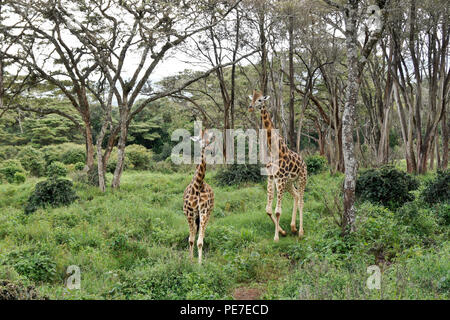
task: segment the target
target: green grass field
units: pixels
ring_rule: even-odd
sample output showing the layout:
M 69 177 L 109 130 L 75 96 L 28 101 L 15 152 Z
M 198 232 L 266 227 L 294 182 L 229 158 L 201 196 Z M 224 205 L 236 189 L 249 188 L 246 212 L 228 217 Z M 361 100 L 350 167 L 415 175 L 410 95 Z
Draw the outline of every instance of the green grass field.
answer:
M 304 222 L 305 236 L 301 241 L 294 235 L 282 236 L 277 244 L 273 242 L 274 226 L 265 213 L 266 197 L 265 183 L 225 187 L 216 186 L 213 172 L 209 171 L 206 178 L 215 191 L 215 208 L 206 232 L 203 264 L 191 263 L 188 256 L 188 225 L 182 210 L 182 193 L 192 177 L 191 173 L 166 174 L 134 171 L 126 171 L 123 177 L 120 190 L 103 194 L 93 187 L 75 183 L 79 200 L 67 207 L 41 209 L 30 215 L 23 214 L 23 207 L 38 180 L 31 178 L 23 184 L 0 184 L 0 278 L 28 286 L 33 284 L 39 294 L 54 299 L 230 299 L 237 298 L 290 299 L 450 299 L 450 261 L 449 226 L 439 222 L 436 211 L 448 210 L 448 206 L 435 209 L 419 207 L 422 214 L 410 224 L 403 223 L 395 212 L 368 203 L 358 204 L 357 232 L 343 240 L 333 217 L 324 205 L 324 197 L 330 200 L 341 184 L 342 176 L 324 173 L 310 177 L 305 196 Z M 81 290 L 65 288 L 66 270 L 72 264 L 81 268 Z M 382 271 L 381 290 L 367 288 L 367 267 L 378 263 Z M 292 211 L 292 197 L 286 194 L 283 202 L 282 227 L 288 232 Z

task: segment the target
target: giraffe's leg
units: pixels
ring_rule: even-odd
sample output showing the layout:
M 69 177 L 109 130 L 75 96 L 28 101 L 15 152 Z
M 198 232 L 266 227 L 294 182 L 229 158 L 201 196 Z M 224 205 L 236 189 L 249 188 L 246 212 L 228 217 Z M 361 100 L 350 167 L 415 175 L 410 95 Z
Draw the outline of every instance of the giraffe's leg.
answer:
M 193 260 L 193 247 L 195 239 L 197 232 L 197 226 L 196 224 L 194 215 L 193 214 L 190 216 L 188 216 L 189 232 L 189 251 L 190 259 Z
M 300 177 L 299 182 L 298 194 L 299 196 L 298 200 L 299 206 L 299 220 L 300 218 L 299 227 L 299 231 L 298 235 L 299 237 L 303 237 L 304 233 L 303 226 L 303 210 L 304 200 L 303 200 L 305 188 L 306 186 L 306 173 L 304 177 Z
M 280 228 L 279 223 L 281 215 L 282 198 L 284 193 L 285 188 L 285 184 L 286 184 L 284 179 L 277 179 L 276 183 L 277 191 L 277 203 L 275 212 L 276 218 L 275 232 L 274 241 L 278 241 L 279 239 L 279 230 Z
M 209 219 L 210 214 L 209 210 L 205 208 L 200 211 L 200 219 L 199 232 L 199 236 L 197 241 L 198 253 L 198 261 L 200 265 L 202 262 L 202 255 L 203 241 L 205 234 L 206 227 Z
M 291 232 L 295 234 L 297 233 L 296 224 L 296 216 L 298 208 L 299 198 L 299 194 L 293 183 L 290 183 L 288 186 L 288 190 L 291 194 L 293 198 L 293 208 L 291 222 L 290 227 L 291 225 Z
M 277 225 L 275 217 L 273 215 L 272 211 L 272 207 L 274 195 L 274 177 L 270 175 L 268 176 L 267 187 L 267 199 L 266 212 L 267 214 L 273 222 L 275 226 Z M 286 233 L 280 226 L 279 228 L 279 232 L 285 237 Z

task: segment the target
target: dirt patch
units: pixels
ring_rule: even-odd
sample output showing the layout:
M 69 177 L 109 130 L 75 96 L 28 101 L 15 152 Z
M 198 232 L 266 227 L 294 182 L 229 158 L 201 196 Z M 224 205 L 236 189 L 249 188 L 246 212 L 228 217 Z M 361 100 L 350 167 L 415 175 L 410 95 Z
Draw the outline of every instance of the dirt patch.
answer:
M 235 289 L 233 294 L 233 298 L 236 300 L 257 300 L 261 299 L 262 292 L 260 289 L 254 288 L 241 287 Z
M 35 288 L 31 286 L 26 287 L 20 284 L 14 283 L 7 280 L 0 280 L 0 300 L 44 300 L 48 298 L 44 297 L 40 297 L 37 292 Z

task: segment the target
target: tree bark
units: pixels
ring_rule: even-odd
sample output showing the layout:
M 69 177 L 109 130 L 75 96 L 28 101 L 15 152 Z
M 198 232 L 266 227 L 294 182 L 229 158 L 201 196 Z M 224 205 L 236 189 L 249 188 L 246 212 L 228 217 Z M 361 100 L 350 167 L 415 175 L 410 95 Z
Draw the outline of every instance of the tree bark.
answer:
M 288 20 L 289 20 L 288 25 L 289 50 L 288 57 L 289 55 L 289 91 L 290 95 L 289 102 L 289 130 L 288 139 L 290 147 L 294 149 L 295 143 L 295 112 L 294 108 L 295 96 L 295 90 L 294 67 L 294 62 L 293 58 L 294 52 L 294 16 L 290 13 Z M 299 125 L 299 131 L 301 128 L 301 122 Z
M 355 123 L 355 112 L 359 89 L 358 70 L 357 33 L 357 19 L 358 1 L 350 0 L 345 11 L 345 24 L 346 28 L 345 32 L 346 40 L 348 77 L 346 94 L 342 120 L 342 132 L 344 164 L 345 169 L 344 190 L 344 217 L 343 232 L 345 233 L 354 231 L 355 211 L 354 203 L 355 201 L 355 192 L 357 168 L 357 164 L 355 156 L 353 135 Z

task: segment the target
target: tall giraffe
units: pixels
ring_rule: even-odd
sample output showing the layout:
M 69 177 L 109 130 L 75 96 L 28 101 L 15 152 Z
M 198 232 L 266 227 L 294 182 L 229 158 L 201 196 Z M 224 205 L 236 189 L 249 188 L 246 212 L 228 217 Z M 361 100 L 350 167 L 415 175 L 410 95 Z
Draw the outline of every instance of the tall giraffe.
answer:
M 267 201 L 266 212 L 275 224 L 275 232 L 274 241 L 279 241 L 279 231 L 284 237 L 287 233 L 280 227 L 279 223 L 282 210 L 282 198 L 286 189 L 292 195 L 294 199 L 291 223 L 291 230 L 293 234 L 297 233 L 296 224 L 296 218 L 297 208 L 299 211 L 299 227 L 298 236 L 302 237 L 304 233 L 303 226 L 303 198 L 307 180 L 307 167 L 301 156 L 287 147 L 282 138 L 275 131 L 270 115 L 265 106 L 265 101 L 269 99 L 269 96 L 264 96 L 259 92 L 254 90 L 252 96 L 249 96 L 251 100 L 249 111 L 253 112 L 255 108 L 260 110 L 263 125 L 267 135 L 267 141 L 269 153 L 272 152 L 272 135 L 276 144 L 273 149 L 273 152 L 278 152 L 278 158 L 271 154 L 272 160 L 267 166 L 270 171 L 268 176 L 267 193 Z M 272 206 L 274 195 L 273 185 L 276 184 L 277 192 L 277 201 L 275 213 L 276 219 L 272 213 Z M 297 183 L 297 187 L 293 184 Z
M 211 133 L 206 130 L 203 133 L 196 137 L 190 137 L 195 142 L 200 142 L 201 146 L 201 162 L 197 165 L 195 173 L 192 180 L 186 188 L 183 195 L 184 202 L 183 211 L 187 218 L 190 230 L 189 239 L 189 246 L 190 258 L 193 259 L 193 246 L 198 229 L 200 229 L 199 236 L 197 241 L 198 253 L 198 261 L 200 265 L 202 262 L 202 255 L 203 241 L 205 234 L 205 230 L 211 213 L 214 206 L 214 193 L 212 189 L 204 180 L 206 168 L 205 150 L 210 150 L 214 137 L 212 131 Z

